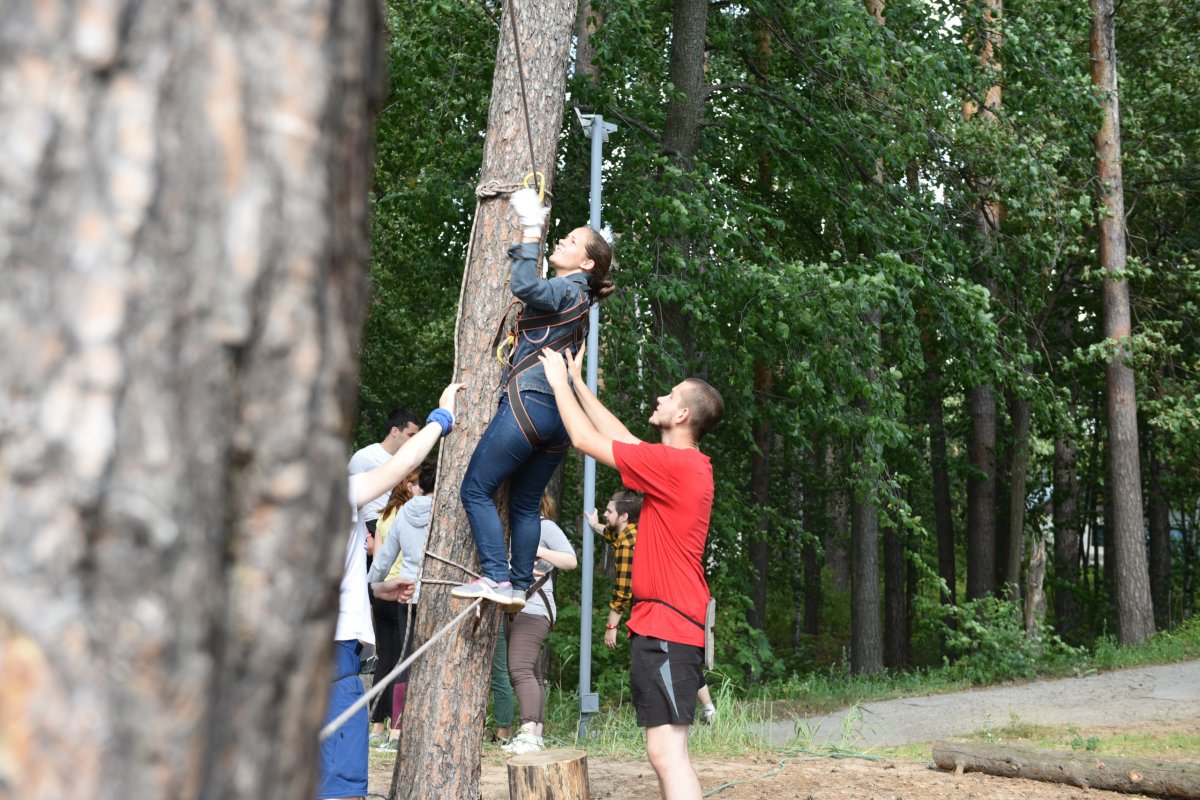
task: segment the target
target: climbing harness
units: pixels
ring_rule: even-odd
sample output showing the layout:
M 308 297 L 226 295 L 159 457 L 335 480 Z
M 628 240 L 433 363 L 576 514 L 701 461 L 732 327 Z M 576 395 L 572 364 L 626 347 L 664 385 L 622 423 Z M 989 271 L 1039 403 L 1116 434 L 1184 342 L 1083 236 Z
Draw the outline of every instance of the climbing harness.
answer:
M 715 637 L 714 633 L 716 613 L 716 598 L 710 596 L 706 606 L 705 619 L 703 623 L 687 614 L 675 606 L 663 600 L 655 598 L 633 598 L 632 603 L 635 607 L 639 603 L 656 603 L 665 606 L 679 615 L 689 622 L 698 627 L 704 632 L 704 662 L 707 669 L 712 670 L 715 654 Z
M 539 365 L 541 351 L 547 349 L 560 353 L 569 348 L 574 350 L 587 338 L 590 301 L 586 291 L 581 291 L 580 298 L 574 305 L 562 311 L 527 315 L 524 307 L 519 311 L 514 329 L 506 333 L 504 329 L 512 303 L 503 315 L 491 346 L 501 363 L 511 367 L 503 385 L 518 426 L 532 447 L 537 448 L 543 440 L 526 409 L 519 390 L 519 375 Z M 522 335 L 535 347 L 515 365 L 510 362 Z M 555 327 L 566 327 L 564 332 L 547 341 Z M 567 449 L 565 444 L 550 449 Z

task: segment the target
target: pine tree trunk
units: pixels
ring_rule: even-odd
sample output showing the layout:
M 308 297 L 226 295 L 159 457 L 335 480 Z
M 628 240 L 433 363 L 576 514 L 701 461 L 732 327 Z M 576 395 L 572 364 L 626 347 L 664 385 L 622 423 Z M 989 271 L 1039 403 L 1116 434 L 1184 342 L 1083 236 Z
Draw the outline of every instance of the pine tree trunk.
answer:
M 430 797 L 434 786 L 438 797 L 475 800 L 479 797 L 480 753 L 498 611 L 486 603 L 479 619 L 470 618 L 442 638 L 414 665 L 391 795 L 414 799 Z M 454 435 L 446 439 L 441 450 L 428 550 L 446 559 L 476 569 L 478 562 L 474 543 L 458 497 L 458 488 L 472 452 L 496 409 L 499 366 L 488 346 L 510 297 L 506 250 L 521 235 L 505 197 L 479 201 L 463 282 L 456 335 L 455 379 L 468 383 Z M 565 79 L 577 6 L 573 0 L 558 0 L 538 5 L 515 4 L 534 152 L 532 157 L 551 189 L 564 105 Z M 480 183 L 516 184 L 532 169 L 508 4 L 502 17 Z M 423 586 L 417 635 L 422 642 L 446 625 L 466 604 L 449 596 L 450 585 L 428 584 Z M 426 557 L 423 577 L 456 582 L 470 580 L 469 576 L 442 561 Z
M 1165 463 L 1158 453 L 1159 445 L 1158 437 L 1147 437 L 1150 478 L 1148 505 L 1149 519 L 1150 583 L 1156 628 L 1164 631 L 1171 623 L 1170 606 L 1172 583 L 1172 561 L 1170 531 L 1170 508 L 1165 486 L 1167 476 Z
M 1112 0 L 1090 0 L 1093 17 L 1091 44 L 1093 88 L 1100 94 L 1103 122 L 1095 137 L 1100 198 L 1105 208 L 1099 222 L 1099 259 L 1104 274 L 1102 312 L 1105 339 L 1116 347 L 1107 367 L 1110 496 L 1112 505 L 1115 593 L 1117 605 L 1117 636 L 1121 644 L 1137 644 L 1155 632 L 1146 556 L 1140 478 L 1135 380 L 1130 358 L 1131 319 L 1128 282 L 1123 274 L 1126 267 L 1126 233 L 1122 173 L 1114 12 Z
M 878 562 L 879 534 L 878 506 L 881 488 L 874 472 L 881 457 L 878 446 L 867 432 L 856 446 L 859 451 L 858 468 L 869 472 L 859 480 L 860 484 L 869 484 L 870 489 L 856 488 L 851 506 L 851 643 L 850 652 L 851 672 L 855 674 L 875 674 L 883 669 L 883 649 L 879 591 L 879 566 Z M 865 316 L 864 323 L 879 337 L 882 314 L 874 310 Z M 869 403 L 864 399 L 858 403 L 860 413 L 864 419 L 871 413 Z
M 1079 483 L 1076 468 L 1076 447 L 1069 439 L 1059 438 L 1055 443 L 1053 488 L 1054 572 L 1053 602 L 1057 633 L 1068 641 L 1075 642 L 1079 632 L 1081 614 L 1077 594 L 1079 590 L 1081 534 L 1078 511 Z
M 987 596 L 994 590 L 995 536 L 996 517 L 995 510 L 996 485 L 995 465 L 996 427 L 996 405 L 991 385 L 981 385 L 967 390 L 971 425 L 971 438 L 968 456 L 972 470 L 967 482 L 967 599 L 975 599 Z
M 0 172 L 0 257 L 0 498 L 0 795 L 25 798 L 296 798 L 314 794 L 316 736 L 328 692 L 337 590 L 349 527 L 344 468 L 358 375 L 356 357 L 367 289 L 367 202 L 372 160 L 373 110 L 382 86 L 382 19 L 376 3 L 257 3 L 235 9 L 221 4 L 116 2 L 87 4 L 8 3 L 0 23 L 0 127 L 8 142 Z
M 1027 398 L 1015 396 L 1011 404 L 1012 431 L 1011 464 L 1009 474 L 1009 507 L 1006 563 L 1004 579 L 1009 588 L 1009 599 L 1018 600 L 1021 595 L 1021 571 L 1025 545 L 1024 527 L 1032 409 L 1032 402 Z
M 883 534 L 884 572 L 884 663 L 890 669 L 905 669 L 908 664 L 908 615 L 907 568 L 905 556 L 905 535 L 892 524 L 887 524 Z

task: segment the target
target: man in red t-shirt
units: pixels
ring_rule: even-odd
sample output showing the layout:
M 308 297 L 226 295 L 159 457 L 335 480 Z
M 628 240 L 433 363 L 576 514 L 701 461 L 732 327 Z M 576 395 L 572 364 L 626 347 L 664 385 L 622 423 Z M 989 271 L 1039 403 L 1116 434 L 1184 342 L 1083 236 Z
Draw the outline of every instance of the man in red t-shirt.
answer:
M 638 724 L 646 729 L 647 751 L 665 800 L 700 800 L 700 784 L 688 757 L 687 732 L 695 713 L 696 691 L 701 687 L 705 613 L 709 595 L 702 564 L 714 493 L 711 460 L 699 451 L 699 440 L 720 421 L 724 408 L 720 394 L 702 379 L 688 378 L 659 399 L 648 422 L 660 431 L 661 444 L 645 443 L 636 437 L 590 392 L 581 376 L 584 352 L 582 346 L 576 356 L 547 351 L 541 358 L 562 419 L 574 446 L 603 464 L 618 469 L 627 488 L 644 493 L 637 542 L 634 551 L 632 583 L 634 604 L 628 626 L 631 633 L 631 688 Z

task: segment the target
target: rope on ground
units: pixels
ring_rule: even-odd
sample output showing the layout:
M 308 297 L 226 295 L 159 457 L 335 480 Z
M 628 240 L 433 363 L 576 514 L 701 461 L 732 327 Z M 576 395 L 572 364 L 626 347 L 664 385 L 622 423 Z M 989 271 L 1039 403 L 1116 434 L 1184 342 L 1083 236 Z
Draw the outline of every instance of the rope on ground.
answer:
M 777 775 L 790 763 L 823 760 L 829 758 L 859 758 L 872 761 L 886 760 L 885 756 L 877 756 L 834 748 L 824 753 L 800 748 L 782 752 L 789 753 L 801 753 L 805 755 L 796 755 L 783 758 L 779 761 L 779 766 L 758 776 L 742 780 L 727 782 L 710 790 L 701 796 L 705 798 L 715 795 L 729 788 L 739 785 L 758 781 Z
M 390 685 L 391 681 L 419 657 L 436 641 L 465 618 L 483 602 L 483 598 L 478 598 L 455 617 L 455 618 L 440 629 L 407 658 L 400 662 L 384 678 L 374 681 L 371 689 L 322 729 L 319 735 L 319 741 L 323 742 L 327 739 L 385 688 Z

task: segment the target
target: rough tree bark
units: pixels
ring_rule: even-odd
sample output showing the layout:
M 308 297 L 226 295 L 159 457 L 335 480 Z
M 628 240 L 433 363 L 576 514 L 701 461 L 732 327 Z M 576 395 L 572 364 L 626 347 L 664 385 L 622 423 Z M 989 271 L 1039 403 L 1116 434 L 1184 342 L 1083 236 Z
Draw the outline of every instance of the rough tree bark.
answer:
M 967 487 L 967 598 L 974 599 L 990 594 L 995 587 L 996 503 L 996 402 L 993 385 L 985 382 L 968 388 L 967 395 L 971 425 L 970 430 L 969 459 L 972 470 Z M 983 124 L 993 123 L 1001 103 L 1000 62 L 998 53 L 1001 43 L 1002 0 L 975 0 L 983 5 L 984 28 L 975 44 L 980 64 L 996 75 L 980 105 L 974 97 L 963 104 L 964 120 L 978 119 Z M 994 180 L 987 176 L 974 176 L 977 199 L 973 212 L 982 243 L 978 280 L 994 298 L 996 289 L 988 275 L 986 261 L 994 238 L 999 229 L 1001 206 L 993 196 Z
M 1148 501 L 1150 570 L 1150 580 L 1155 623 L 1159 630 L 1165 630 L 1170 624 L 1170 602 L 1172 594 L 1170 500 L 1166 492 L 1167 468 L 1163 459 L 1159 456 L 1160 436 L 1148 437 L 1149 495 Z
M 0 794 L 30 798 L 296 798 L 314 794 L 316 737 L 327 695 L 338 587 L 349 525 L 344 472 L 357 380 L 356 355 L 366 296 L 367 197 L 371 172 L 374 105 L 382 85 L 382 18 L 376 2 L 261 2 L 234 7 L 203 1 L 67 3 L 9 3 L 0 19 L 0 239 L 0 340 L 0 648 Z
M 860 469 L 871 471 L 859 479 L 851 504 L 851 542 L 850 553 L 851 575 L 851 629 L 850 660 L 851 672 L 855 674 L 875 674 L 883 669 L 883 650 L 879 587 L 879 505 L 881 490 L 877 467 L 881 457 L 878 444 L 865 432 L 862 440 L 856 444 Z M 881 333 L 881 311 L 872 311 L 866 315 L 864 321 L 877 341 Z M 864 399 L 856 402 L 864 421 L 870 412 L 870 402 Z M 873 368 L 867 368 L 867 382 L 872 383 Z M 879 357 L 876 351 L 870 358 Z
M 1061 436 L 1055 442 L 1053 477 L 1053 528 L 1054 532 L 1053 583 L 1053 604 L 1056 630 L 1066 641 L 1075 642 L 1079 631 L 1081 611 L 1076 593 L 1080 575 L 1079 567 L 1081 542 L 1080 523 L 1078 511 L 1079 485 L 1076 464 L 1076 447 L 1070 439 Z
M 1024 524 L 1025 520 L 1026 490 L 1031 436 L 1032 400 L 1018 395 L 1013 396 L 1010 406 L 1012 425 L 1012 440 L 1010 453 L 1008 529 L 1004 581 L 1008 588 L 1010 599 L 1017 601 L 1021 595 L 1021 571 L 1025 547 Z
M 437 797 L 475 800 L 479 797 L 480 753 L 498 611 L 494 605 L 486 603 L 479 618 L 470 618 L 435 643 L 414 666 L 391 796 L 426 799 L 436 786 Z M 440 457 L 428 551 L 475 570 L 478 564 L 475 546 L 457 492 L 469 458 L 496 408 L 499 365 L 488 349 L 499 319 L 510 301 L 506 250 L 520 235 L 505 197 L 483 197 L 478 205 L 462 287 L 456 336 L 455 378 L 468 384 L 455 434 L 445 440 Z M 536 166 L 545 173 L 548 191 L 552 187 L 556 146 L 561 128 L 565 94 L 565 79 L 577 6 L 575 0 L 556 0 L 539 4 L 517 3 L 518 29 Z M 532 169 L 509 13 L 507 2 L 501 22 L 480 183 L 513 186 Z M 422 590 L 418 642 L 427 640 L 460 612 L 466 603 L 449 597 L 450 585 L 426 584 Z M 423 577 L 459 583 L 470 579 L 461 569 L 427 556 Z
M 1131 320 L 1128 281 L 1123 274 L 1126 267 L 1126 233 L 1122 174 L 1114 9 L 1112 0 L 1089 0 L 1093 16 L 1091 36 L 1092 84 L 1100 97 L 1103 119 L 1095 138 L 1100 199 L 1104 208 L 1099 221 L 1099 259 L 1103 271 L 1102 308 L 1104 337 L 1115 348 L 1106 370 L 1110 484 L 1118 641 L 1123 644 L 1135 644 L 1155 633 L 1146 555 L 1140 477 L 1135 379 L 1130 359 Z

